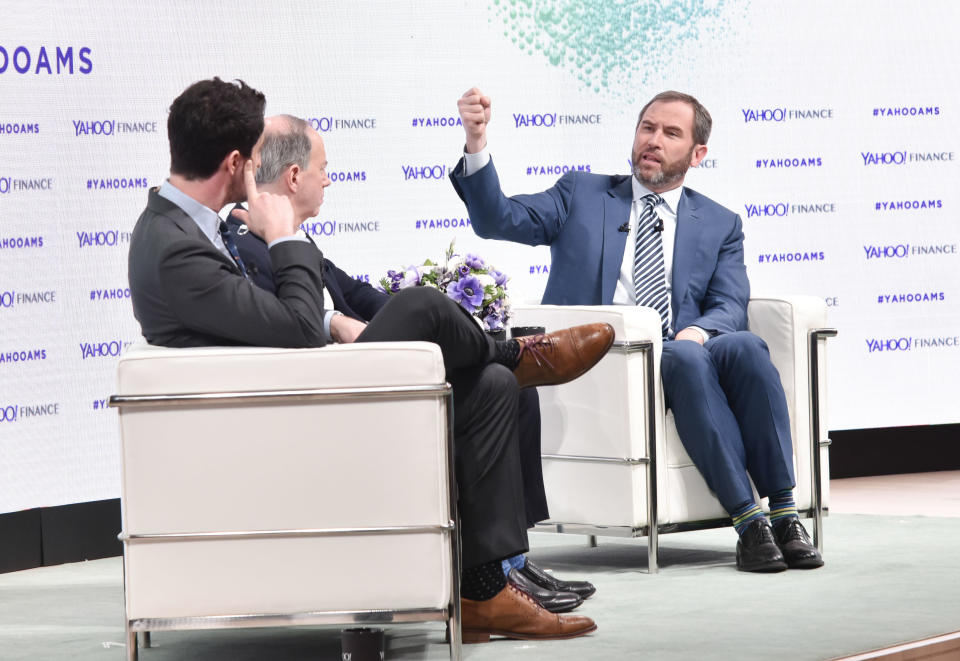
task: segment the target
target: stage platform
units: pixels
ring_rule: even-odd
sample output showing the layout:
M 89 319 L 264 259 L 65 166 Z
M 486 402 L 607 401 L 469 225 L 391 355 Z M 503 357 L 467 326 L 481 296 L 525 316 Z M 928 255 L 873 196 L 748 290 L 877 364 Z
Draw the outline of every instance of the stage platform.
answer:
M 833 480 L 830 516 L 825 521 L 825 568 L 768 575 L 738 573 L 734 566 L 735 535 L 731 529 L 661 535 L 661 572 L 646 575 L 645 541 L 599 538 L 599 547 L 589 548 L 584 537 L 532 532 L 532 558 L 566 578 L 587 578 L 596 584 L 599 592 L 578 610 L 598 620 L 597 632 L 577 640 L 535 643 L 498 639 L 488 644 L 464 646 L 464 658 L 470 661 L 587 659 L 823 661 L 960 630 L 960 471 Z M 0 574 L 0 661 L 63 659 L 75 661 L 119 660 L 124 658 L 121 560 L 109 559 Z M 312 661 L 339 658 L 339 628 L 297 628 L 155 633 L 152 648 L 141 651 L 141 661 Z M 442 625 L 389 626 L 387 659 L 447 659 Z

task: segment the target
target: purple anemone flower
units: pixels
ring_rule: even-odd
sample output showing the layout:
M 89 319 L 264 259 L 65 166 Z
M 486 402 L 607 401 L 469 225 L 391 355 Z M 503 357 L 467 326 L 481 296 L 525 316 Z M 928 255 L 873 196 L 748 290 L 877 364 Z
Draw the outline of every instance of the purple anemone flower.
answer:
M 497 286 L 502 287 L 507 283 L 508 277 L 507 275 L 495 269 L 491 269 L 488 274 L 493 278 Z
M 458 272 L 461 278 L 470 275 L 471 271 L 470 267 L 464 263 L 458 268 Z
M 499 330 L 503 328 L 503 325 L 499 315 L 496 313 L 491 313 L 484 318 L 485 328 L 489 330 Z
M 472 269 L 480 270 L 485 267 L 485 262 L 480 256 L 473 254 L 467 254 L 465 258 L 465 264 Z
M 447 295 L 458 303 L 472 314 L 483 301 L 483 289 L 478 279 L 474 276 L 467 276 L 451 284 L 448 288 Z
M 421 275 L 419 269 L 415 266 L 411 265 L 405 270 L 403 278 L 403 287 L 416 286 L 421 283 Z

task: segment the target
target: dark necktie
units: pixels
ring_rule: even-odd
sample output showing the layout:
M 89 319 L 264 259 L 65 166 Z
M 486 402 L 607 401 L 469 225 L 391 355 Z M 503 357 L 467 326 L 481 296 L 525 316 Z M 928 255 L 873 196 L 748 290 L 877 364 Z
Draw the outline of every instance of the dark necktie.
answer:
M 242 260 L 235 242 L 232 231 L 227 223 L 221 220 L 219 227 L 221 237 L 230 255 L 233 259 L 243 275 L 247 278 L 247 271 Z
M 663 337 L 667 337 L 669 329 L 669 304 L 665 276 L 665 267 L 661 235 L 662 231 L 662 222 L 654 211 L 655 207 L 663 202 L 662 198 L 655 194 L 647 194 L 639 200 L 641 206 L 638 218 L 635 242 L 634 277 L 635 291 L 635 299 L 638 306 L 647 306 L 656 309 L 661 316 Z

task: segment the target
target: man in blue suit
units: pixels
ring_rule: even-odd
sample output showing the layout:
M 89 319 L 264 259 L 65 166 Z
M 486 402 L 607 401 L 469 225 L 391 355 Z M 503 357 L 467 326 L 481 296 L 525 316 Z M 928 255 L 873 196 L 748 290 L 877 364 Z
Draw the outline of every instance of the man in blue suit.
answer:
M 667 405 L 674 411 L 677 428 L 685 448 L 732 519 L 738 534 L 737 567 L 747 572 L 819 567 L 824 563 L 798 518 L 792 490 L 795 485 L 789 422 L 784 392 L 764 341 L 746 330 L 749 288 L 743 256 L 742 222 L 736 214 L 684 185 L 685 173 L 705 158 L 712 121 L 706 109 L 691 95 L 670 91 L 656 95 L 640 112 L 632 149 L 633 176 L 611 176 L 569 171 L 544 193 L 505 197 L 487 148 L 486 128 L 491 116 L 490 100 L 474 87 L 457 102 L 466 134 L 465 155 L 450 177 L 466 206 L 478 236 L 551 247 L 552 264 L 542 303 L 564 305 L 646 305 L 660 311 L 664 338 L 661 371 Z M 770 498 L 770 522 L 753 497 L 751 477 L 761 497 Z

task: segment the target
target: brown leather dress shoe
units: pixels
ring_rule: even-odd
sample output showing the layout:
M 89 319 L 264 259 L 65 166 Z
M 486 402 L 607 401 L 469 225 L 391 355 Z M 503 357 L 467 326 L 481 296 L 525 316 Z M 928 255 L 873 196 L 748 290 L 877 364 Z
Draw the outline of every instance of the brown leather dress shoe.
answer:
M 595 323 L 568 328 L 551 333 L 514 338 L 520 345 L 518 360 L 514 373 L 521 388 L 544 385 L 557 385 L 576 379 L 595 365 L 607 352 L 613 344 L 615 334 L 612 325 L 605 323 Z
M 478 601 L 461 598 L 462 628 L 463 643 L 488 642 L 492 634 L 515 639 L 534 640 L 567 639 L 580 636 L 596 630 L 597 626 L 591 618 L 575 615 L 559 615 L 548 612 L 532 598 L 508 582 L 506 587 L 490 600 Z

